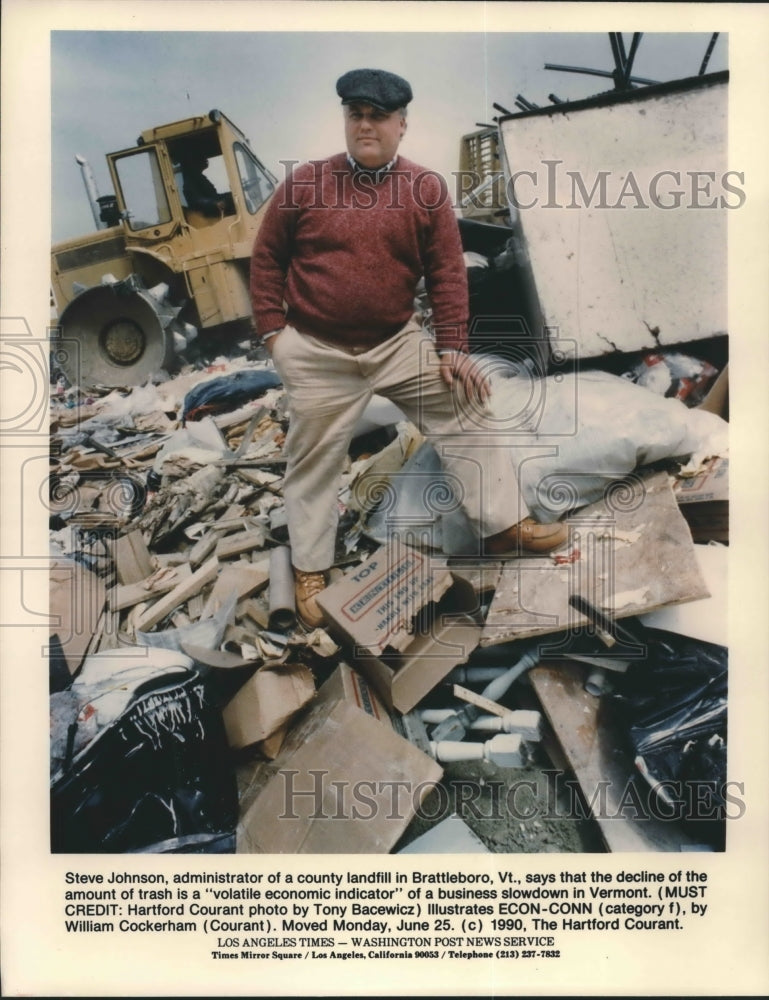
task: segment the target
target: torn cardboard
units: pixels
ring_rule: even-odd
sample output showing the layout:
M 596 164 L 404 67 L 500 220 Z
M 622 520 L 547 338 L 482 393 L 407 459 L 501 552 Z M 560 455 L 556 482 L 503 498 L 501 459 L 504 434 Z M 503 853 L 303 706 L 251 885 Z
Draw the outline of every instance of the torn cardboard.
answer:
M 311 671 L 302 664 L 263 664 L 239 690 L 223 710 L 223 715 L 228 742 L 232 748 L 239 749 L 268 739 L 284 728 L 315 696 L 315 684 Z
M 388 708 L 408 713 L 454 666 L 464 662 L 480 640 L 480 628 L 472 618 L 478 604 L 475 587 L 457 572 L 449 570 L 444 560 L 394 542 L 379 550 L 365 563 L 318 595 L 318 602 L 326 615 L 329 631 L 350 647 L 357 667 L 369 679 Z
M 365 679 L 342 662 L 322 686 L 308 712 L 293 726 L 276 760 L 256 765 L 241 795 L 241 816 L 237 834 L 238 853 L 388 853 L 402 835 L 425 796 L 443 775 L 439 764 L 394 732 L 387 711 Z

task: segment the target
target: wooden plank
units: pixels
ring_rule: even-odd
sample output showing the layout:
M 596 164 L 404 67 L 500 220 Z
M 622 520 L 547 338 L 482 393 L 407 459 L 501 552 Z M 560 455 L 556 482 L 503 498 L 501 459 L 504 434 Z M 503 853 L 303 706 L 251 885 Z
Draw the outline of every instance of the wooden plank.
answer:
M 118 583 L 123 584 L 137 583 L 145 579 L 151 574 L 153 569 L 152 558 L 144 540 L 142 532 L 138 529 L 134 530 L 116 539 L 111 546 L 112 554 L 116 567 Z
M 554 661 L 547 665 L 539 665 L 531 669 L 528 675 L 570 769 L 578 781 L 609 850 L 618 852 L 643 851 L 680 851 L 682 846 L 692 845 L 692 840 L 676 823 L 657 820 L 652 812 L 644 817 L 633 805 L 627 790 L 635 770 L 630 749 L 626 745 L 622 730 L 613 714 L 611 702 L 589 694 L 583 687 L 588 670 L 579 664 Z M 653 802 L 654 792 L 638 780 L 637 788 Z
M 588 620 L 569 606 L 569 596 L 578 593 L 611 617 L 621 618 L 709 596 L 697 559 L 689 528 L 678 507 L 666 472 L 649 474 L 629 480 L 633 487 L 623 494 L 621 484 L 605 498 L 568 518 L 571 528 L 569 546 L 551 556 L 509 560 L 504 565 L 480 641 L 480 646 L 494 645 L 513 639 L 550 633 L 586 625 Z M 574 556 L 573 561 L 558 565 L 555 557 Z
M 215 534 L 211 532 L 205 534 L 195 542 L 190 551 L 188 557 L 189 563 L 193 568 L 197 568 L 206 559 L 211 555 L 216 547 L 218 540 Z
M 240 563 L 223 567 L 215 583 L 212 591 L 200 615 L 201 620 L 213 617 L 216 612 L 233 592 L 237 595 L 236 600 L 251 596 L 265 587 L 269 581 L 269 562 L 255 563 Z
M 255 601 L 251 600 L 246 600 L 243 605 L 243 610 L 246 616 L 258 626 L 262 629 L 268 628 L 269 616 L 268 610 Z
M 145 631 L 154 626 L 176 608 L 198 593 L 207 584 L 215 579 L 219 570 L 219 563 L 217 557 L 213 556 L 187 579 L 183 581 L 167 595 L 161 598 L 141 615 L 135 626 L 137 630 Z
M 244 432 L 243 437 L 238 447 L 233 456 L 235 460 L 241 459 L 252 439 L 254 431 L 257 425 L 264 417 L 268 416 L 269 411 L 261 405 L 252 416 Z
M 97 651 L 115 649 L 119 647 L 118 635 L 120 615 L 118 611 L 107 611 L 105 619 L 105 627 L 100 637 Z
M 188 599 L 186 603 L 187 613 L 191 621 L 195 622 L 200 618 L 205 604 L 204 597 L 205 587 L 203 593 L 199 593 Z
M 236 654 L 225 650 L 214 650 L 182 642 L 182 652 L 191 657 L 200 664 L 218 669 L 237 669 L 245 666 L 254 665 L 259 662 L 251 659 L 244 659 Z
M 510 711 L 496 702 L 458 684 L 453 684 L 453 693 L 455 697 L 486 711 L 488 713 L 501 717 Z
M 169 592 L 191 574 L 190 566 L 185 564 L 181 566 L 158 570 L 139 582 L 126 585 L 119 585 L 111 589 L 108 593 L 108 603 L 110 610 L 119 611 L 159 596 Z
M 216 556 L 220 559 L 227 559 L 255 549 L 263 547 L 266 541 L 266 534 L 262 531 L 242 531 L 222 539 L 216 545 Z

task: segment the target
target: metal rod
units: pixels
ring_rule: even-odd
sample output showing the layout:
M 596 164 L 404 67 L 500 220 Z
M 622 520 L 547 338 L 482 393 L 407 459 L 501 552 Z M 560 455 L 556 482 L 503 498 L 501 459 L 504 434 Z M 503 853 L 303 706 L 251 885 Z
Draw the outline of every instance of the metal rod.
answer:
M 505 114 L 512 114 L 513 112 L 501 105 L 495 102 L 492 105 L 494 109 L 499 111 Z
M 716 42 L 719 36 L 719 32 L 714 32 L 711 38 L 704 56 L 698 75 L 704 75 Z
M 613 79 L 614 77 L 614 71 L 590 69 L 588 68 L 546 63 L 544 68 L 548 70 L 555 70 L 565 72 L 571 72 L 580 74 L 591 75 Z M 656 85 L 661 81 L 635 76 L 630 76 L 630 82 L 648 85 Z
M 629 53 L 626 59 L 624 79 L 624 85 L 626 89 L 630 87 L 632 67 L 643 33 L 641 32 L 634 32 Z
M 616 89 L 622 89 L 622 84 L 624 79 L 625 65 L 623 53 L 620 48 L 621 36 L 619 33 L 609 32 L 609 39 L 615 64 L 615 68 L 612 74 Z
M 536 104 L 527 100 L 523 95 L 519 94 L 516 97 L 516 104 L 522 105 L 525 110 L 534 110 L 540 107 Z
M 625 69 L 627 65 L 627 55 L 624 42 L 624 37 L 622 32 L 616 32 L 615 36 L 617 40 L 619 50 L 623 66 L 623 69 Z

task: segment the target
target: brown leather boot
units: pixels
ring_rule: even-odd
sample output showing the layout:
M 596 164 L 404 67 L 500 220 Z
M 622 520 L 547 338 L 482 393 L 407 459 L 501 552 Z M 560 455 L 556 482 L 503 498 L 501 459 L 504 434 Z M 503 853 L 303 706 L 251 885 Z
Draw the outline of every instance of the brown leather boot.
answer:
M 556 522 L 548 524 L 539 524 L 529 516 L 518 523 L 501 532 L 486 538 L 483 542 L 484 554 L 491 555 L 516 554 L 522 551 L 541 553 L 547 553 L 563 545 L 568 537 L 568 525 L 562 522 Z
M 300 620 L 306 627 L 313 629 L 322 625 L 324 621 L 324 615 L 316 600 L 317 594 L 326 588 L 326 572 L 306 572 L 294 569 L 296 610 Z

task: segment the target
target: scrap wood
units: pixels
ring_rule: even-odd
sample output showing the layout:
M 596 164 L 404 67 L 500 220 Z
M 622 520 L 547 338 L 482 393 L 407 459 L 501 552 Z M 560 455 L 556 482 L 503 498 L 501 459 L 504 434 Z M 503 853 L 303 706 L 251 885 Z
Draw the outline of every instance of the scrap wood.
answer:
M 115 564 L 118 584 L 128 584 L 137 583 L 146 579 L 152 572 L 152 558 L 141 531 L 136 528 L 114 540 L 110 546 L 111 554 Z
M 255 646 L 258 640 L 257 633 L 249 631 L 241 626 L 229 624 L 225 629 L 224 638 L 224 642 L 233 642 L 237 644 L 246 644 Z
M 229 467 L 238 468 L 258 467 L 272 465 L 283 465 L 287 463 L 287 457 L 283 454 L 260 458 L 244 458 L 237 460 L 218 460 L 215 464 Z
M 204 605 L 203 595 L 200 593 L 194 596 L 187 601 L 187 613 L 192 621 L 196 621 L 200 618 Z
M 95 651 L 99 652 L 103 650 L 115 649 L 119 647 L 118 633 L 120 616 L 118 611 L 113 611 L 105 610 L 104 615 L 104 627 L 100 635 Z
M 233 530 L 242 525 L 243 519 L 246 514 L 246 509 L 241 503 L 230 503 L 217 521 L 217 526 L 227 530 Z
M 130 458 L 135 465 L 145 463 L 159 452 L 165 442 L 165 437 L 159 441 L 154 442 L 148 445 L 143 445 L 135 451 L 129 453 L 125 457 Z
M 489 713 L 501 717 L 503 717 L 509 710 L 496 702 L 478 693 L 457 684 L 453 684 L 453 694 L 457 698 L 484 710 Z
M 251 596 L 266 586 L 269 581 L 269 564 L 265 562 L 257 564 L 241 562 L 223 567 L 216 580 L 211 593 L 199 616 L 201 620 L 212 617 L 232 593 L 236 594 L 236 600 Z
M 558 758 L 553 762 L 574 772 L 609 851 L 615 852 L 666 851 L 678 852 L 692 839 L 676 824 L 645 814 L 645 810 L 623 808 L 624 798 L 635 770 L 631 753 L 627 750 L 621 722 L 611 702 L 591 695 L 585 689 L 586 668 L 578 664 L 550 661 L 532 668 L 529 675 L 531 685 L 553 730 L 554 738 L 552 746 L 546 741 L 547 753 Z
M 211 555 L 216 547 L 218 540 L 214 533 L 210 532 L 208 534 L 204 534 L 192 547 L 188 555 L 189 564 L 194 568 L 198 566 L 207 558 Z
M 241 440 L 233 456 L 235 460 L 240 459 L 250 443 L 256 428 L 263 418 L 268 415 L 268 411 L 265 407 L 260 406 L 253 415 L 248 423 Z
M 213 581 L 217 576 L 219 569 L 218 558 L 214 555 L 187 579 L 183 581 L 168 594 L 161 598 L 146 611 L 136 623 L 137 630 L 146 631 L 154 626 L 176 608 L 201 591 L 205 585 Z
M 226 650 L 218 649 L 213 649 L 189 643 L 182 642 L 182 652 L 189 656 L 201 665 L 217 669 L 235 669 L 251 665 L 257 662 L 250 658 L 244 658 Z
M 216 546 L 216 557 L 223 560 L 249 551 L 256 548 L 262 548 L 266 540 L 265 533 L 261 531 L 242 531 L 220 540 Z
M 258 626 L 264 630 L 268 627 L 269 616 L 268 609 L 251 598 L 243 602 L 242 609 L 243 613 Z
M 648 472 L 638 476 L 636 493 L 625 503 L 614 502 L 609 492 L 600 500 L 568 517 L 572 544 L 581 550 L 579 561 L 563 566 L 554 565 L 552 558 L 506 559 L 484 626 L 480 646 L 494 645 L 525 637 L 553 633 L 588 624 L 588 620 L 569 607 L 569 597 L 588 588 L 588 598 L 597 607 L 615 607 L 614 593 L 631 602 L 615 608 L 617 619 L 708 596 L 708 591 L 697 562 L 691 534 L 680 510 L 665 472 Z
M 283 477 L 275 473 L 257 469 L 238 468 L 235 473 L 250 485 L 265 488 L 270 488 L 278 484 L 282 483 Z
M 147 578 L 136 583 L 128 584 L 119 584 L 111 589 L 108 593 L 108 605 L 111 611 L 119 611 L 132 606 L 156 596 L 160 596 L 169 592 L 192 574 L 190 568 L 187 564 L 177 567 L 163 567 L 150 574 Z

